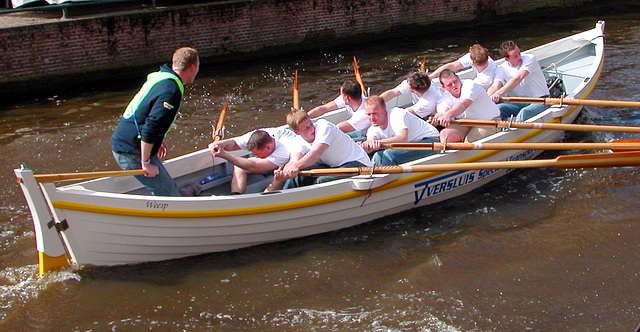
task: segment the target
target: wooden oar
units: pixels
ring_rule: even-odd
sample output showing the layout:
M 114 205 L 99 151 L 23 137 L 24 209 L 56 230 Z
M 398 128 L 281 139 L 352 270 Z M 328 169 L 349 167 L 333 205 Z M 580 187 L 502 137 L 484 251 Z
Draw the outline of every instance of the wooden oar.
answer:
M 360 85 L 362 92 L 363 95 L 367 96 L 367 92 L 366 92 L 364 83 L 362 79 L 360 71 L 358 65 L 356 57 L 354 55 L 353 60 L 353 68 L 356 82 Z
M 298 72 L 296 69 L 294 76 L 294 81 L 292 93 L 292 106 L 294 110 L 300 110 L 299 98 L 298 81 Z
M 299 172 L 299 175 L 308 176 L 348 176 L 378 174 L 394 174 L 405 173 L 438 172 L 491 169 L 505 169 L 528 168 L 546 167 L 565 168 L 584 168 L 607 167 L 640 166 L 640 152 L 615 152 L 617 153 L 591 154 L 563 155 L 553 159 L 541 159 L 514 161 L 479 162 L 459 163 L 431 164 L 422 165 L 404 166 L 382 166 L 374 167 L 372 172 L 372 167 L 356 167 L 336 168 L 304 170 Z
M 106 177 L 131 176 L 140 175 L 144 175 L 145 171 L 141 169 L 135 170 L 104 171 L 88 172 L 67 173 L 45 174 L 41 174 L 33 175 L 37 182 L 42 183 L 65 181 L 87 179 Z
M 640 139 L 615 139 L 611 141 L 611 143 L 616 144 L 622 144 L 626 143 L 633 144 L 640 144 Z M 619 149 L 615 146 L 611 148 L 611 151 L 616 152 L 620 152 L 624 150 L 625 149 Z
M 383 144 L 381 148 L 397 150 L 492 150 L 611 150 L 615 151 L 634 150 L 640 151 L 640 140 L 634 140 L 624 141 L 617 140 L 610 143 L 551 143 L 547 142 L 499 143 L 441 143 L 437 142 L 427 143 L 395 143 Z
M 577 131 L 592 131 L 609 132 L 632 133 L 640 133 L 640 127 L 624 126 L 595 125 L 575 124 L 551 123 L 527 122 L 522 122 L 499 120 L 476 120 L 458 119 L 451 122 L 457 124 L 464 126 L 482 126 L 502 128 L 540 129 L 558 130 Z
M 562 98 L 545 98 L 523 97 L 502 97 L 500 101 L 515 103 L 536 103 L 548 105 L 573 105 L 592 106 L 615 107 L 640 107 L 640 102 L 632 101 L 601 100 L 580 99 Z
M 227 95 L 225 103 L 222 108 L 215 126 L 214 129 L 212 136 L 214 142 L 219 140 L 223 138 L 223 131 L 224 123 L 226 116 L 230 97 Z
M 231 96 L 227 95 L 225 103 L 222 108 L 217 120 L 216 125 L 213 132 L 213 142 L 216 142 L 222 139 L 224 134 L 223 132 L 225 119 L 226 119 L 226 115 L 228 110 L 228 106 L 230 97 Z M 215 160 L 215 156 L 211 153 L 212 163 L 212 170 L 215 174 L 215 167 L 216 163 Z M 216 152 L 219 148 L 215 148 Z
M 426 73 L 426 57 L 423 57 L 423 61 L 422 59 L 420 66 L 419 67 L 419 71 L 423 73 Z

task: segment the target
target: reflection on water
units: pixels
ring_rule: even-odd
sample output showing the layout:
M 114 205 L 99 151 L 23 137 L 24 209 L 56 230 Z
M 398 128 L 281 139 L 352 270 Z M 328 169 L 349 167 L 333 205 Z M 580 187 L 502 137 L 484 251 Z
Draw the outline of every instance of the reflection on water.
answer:
M 568 170 L 544 169 L 522 170 L 457 199 L 403 213 L 338 232 L 240 250 L 159 263 L 103 268 L 96 267 L 52 273 L 41 279 L 35 278 L 37 270 L 33 231 L 27 209 L 11 171 L 23 162 L 36 172 L 66 172 L 116 169 L 110 154 L 109 137 L 125 105 L 137 89 L 137 82 L 128 86 L 106 87 L 104 91 L 67 92 L 22 104 L 5 106 L 0 112 L 0 143 L 2 150 L 0 224 L 0 330 L 34 329 L 55 330 L 124 330 L 135 329 L 232 331 L 241 329 L 290 331 L 309 330 L 333 331 L 352 330 L 460 331 L 477 330 L 607 330 L 632 330 L 637 324 L 635 293 L 640 286 L 637 263 L 640 258 L 637 199 L 640 188 L 637 168 Z M 203 66 L 195 84 L 189 88 L 175 127 L 170 134 L 172 157 L 205 147 L 226 95 L 231 99 L 226 125 L 227 135 L 237 135 L 256 127 L 279 125 L 290 107 L 293 71 L 300 71 L 300 100 L 305 110 L 335 98 L 340 82 L 352 78 L 351 59 L 357 56 L 365 83 L 374 94 L 395 86 L 406 73 L 416 69 L 424 56 L 430 69 L 463 55 L 469 44 L 479 41 L 497 55 L 496 49 L 502 40 L 514 38 L 526 49 L 592 27 L 600 17 L 587 17 L 540 23 L 517 22 L 457 31 L 446 36 L 425 36 L 373 43 L 348 49 L 332 49 L 238 64 Z M 590 98 L 640 100 L 640 77 L 634 69 L 640 60 L 637 42 L 640 38 L 640 15 L 632 14 L 610 15 L 607 19 L 607 56 L 601 80 Z M 586 123 L 640 125 L 637 110 L 591 107 L 577 121 Z M 616 138 L 638 138 L 630 134 L 594 133 L 567 133 L 566 141 L 606 141 Z M 546 152 L 543 157 L 554 158 L 558 153 Z

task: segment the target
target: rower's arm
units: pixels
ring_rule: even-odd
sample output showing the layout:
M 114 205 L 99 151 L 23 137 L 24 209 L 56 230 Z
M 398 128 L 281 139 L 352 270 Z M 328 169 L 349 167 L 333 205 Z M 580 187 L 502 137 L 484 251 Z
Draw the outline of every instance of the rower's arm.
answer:
M 500 88 L 493 92 L 493 95 L 502 96 L 506 94 L 512 90 L 520 84 L 529 74 L 530 73 L 526 70 L 519 70 L 517 74 L 507 82 Z
M 327 103 L 316 107 L 312 109 L 308 112 L 307 113 L 309 117 L 314 118 L 318 117 L 330 111 L 332 111 L 338 109 L 338 107 L 334 101 L 331 101 Z
M 400 95 L 401 93 L 395 88 L 394 88 L 386 91 L 379 95 L 385 102 L 387 102 L 391 99 Z
M 454 71 L 454 72 L 460 70 L 464 68 L 462 64 L 457 60 L 453 61 L 445 64 L 439 67 L 430 74 L 428 75 L 431 80 L 438 78 L 441 72 L 447 69 Z

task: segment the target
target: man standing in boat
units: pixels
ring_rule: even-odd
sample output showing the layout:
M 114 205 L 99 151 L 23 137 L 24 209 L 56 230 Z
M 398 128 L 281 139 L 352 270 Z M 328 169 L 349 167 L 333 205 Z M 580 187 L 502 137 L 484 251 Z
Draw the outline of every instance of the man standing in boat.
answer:
M 358 144 L 335 125 L 321 118 L 314 124 L 304 110 L 293 110 L 286 116 L 286 121 L 289 126 L 298 136 L 302 144 L 298 145 L 299 150 L 291 154 L 291 160 L 281 169 L 275 172 L 276 178 L 280 180 L 286 179 L 285 189 L 298 187 L 335 180 L 341 177 L 328 176 L 318 177 L 297 176 L 299 171 L 319 163 L 328 167 L 349 167 L 372 166 L 368 155 Z
M 376 166 L 393 165 L 397 165 L 430 155 L 434 151 L 426 150 L 398 150 L 386 149 L 380 150 L 383 144 L 396 143 L 419 142 L 437 142 L 439 134 L 437 129 L 433 126 L 404 109 L 396 107 L 387 111 L 384 100 L 379 96 L 370 96 L 365 103 L 365 111 L 372 125 L 367 132 L 367 140 L 358 143 L 369 153 L 376 151 L 372 159 Z
M 430 122 L 445 127 L 440 133 L 440 142 L 461 142 L 466 138 L 467 141 L 474 141 L 499 131 L 497 127 L 474 127 L 451 124 L 451 120 L 455 118 L 462 119 L 487 120 L 500 120 L 500 111 L 484 89 L 473 80 L 466 80 L 462 81 L 452 70 L 446 69 L 441 71 L 439 79 L 445 91 L 437 106 L 437 112 Z
M 161 159 L 167 155 L 169 149 L 165 137 L 177 116 L 184 92 L 184 85 L 193 83 L 198 72 L 200 63 L 197 50 L 189 47 L 182 47 L 173 52 L 171 65 L 166 64 L 161 67 L 160 71 L 149 74 L 145 83 L 128 105 L 111 138 L 113 155 L 122 169 L 127 170 L 143 168 L 147 175 L 135 177 L 154 195 L 161 196 L 180 196 L 177 186 L 163 165 Z
M 430 80 L 431 79 L 439 78 L 441 72 L 447 69 L 454 71 L 458 71 L 469 67 L 473 68 L 475 75 L 474 82 L 482 86 L 487 91 L 493 83 L 497 66 L 493 59 L 489 55 L 488 49 L 479 44 L 474 44 L 469 48 L 469 52 L 458 59 L 440 66 L 429 75 Z
M 360 84 L 354 81 L 344 81 L 340 87 L 340 95 L 333 100 L 325 104 L 316 107 L 312 109 L 307 113 L 310 118 L 316 118 L 328 112 L 342 108 L 346 108 L 351 117 L 347 120 L 338 123 L 337 127 L 342 131 L 349 134 L 352 138 L 357 139 L 362 136 L 359 132 L 366 130 L 370 125 L 364 112 L 364 102 L 367 98 L 363 94 Z
M 497 103 L 501 113 L 501 118 L 506 120 L 515 115 L 515 121 L 523 121 L 545 110 L 550 106 L 542 104 L 531 104 L 500 102 L 500 98 L 507 95 L 517 97 L 549 97 L 549 92 L 544 75 L 536 58 L 533 54 L 521 54 L 520 49 L 514 41 L 509 40 L 502 43 L 500 49 L 500 53 L 506 61 L 500 65 L 497 70 L 493 85 L 489 88 L 488 92 L 492 100 Z
M 246 191 L 248 174 L 253 173 L 263 173 L 283 167 L 290 159 L 291 150 L 298 144 L 297 135 L 289 129 L 281 128 L 266 128 L 253 131 L 238 137 L 214 142 L 209 145 L 209 148 L 214 157 L 220 157 L 225 159 L 234 165 L 233 174 L 231 184 L 231 194 L 242 194 Z M 255 157 L 243 158 L 227 152 L 241 149 L 251 151 Z M 263 192 L 267 192 L 282 189 L 283 181 L 278 181 L 274 180 Z
M 407 78 L 394 88 L 383 92 L 380 96 L 386 103 L 393 98 L 410 92 L 412 96 L 413 105 L 405 109 L 420 118 L 424 119 L 435 113 L 437 101 L 438 101 L 442 94 L 441 90 L 431 84 L 431 80 L 427 74 L 422 72 L 413 72 L 407 75 Z

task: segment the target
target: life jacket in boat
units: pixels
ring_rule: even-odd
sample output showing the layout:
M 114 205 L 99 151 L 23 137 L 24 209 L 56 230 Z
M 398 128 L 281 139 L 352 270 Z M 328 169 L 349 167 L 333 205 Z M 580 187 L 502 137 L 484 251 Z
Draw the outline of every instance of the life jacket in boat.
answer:
M 139 91 L 129 103 L 123 114 L 123 119 L 128 119 L 134 116 L 140 105 L 145 98 L 156 84 L 167 79 L 173 79 L 178 86 L 181 93 L 181 99 L 184 94 L 184 86 L 180 78 L 175 74 L 171 72 L 161 71 L 160 71 L 149 74 L 147 80 Z M 141 135 L 136 118 L 133 118 L 138 134 L 139 139 Z M 177 111 L 171 124 L 176 120 L 178 112 Z M 172 126 L 169 126 L 165 135 L 167 134 Z

